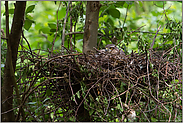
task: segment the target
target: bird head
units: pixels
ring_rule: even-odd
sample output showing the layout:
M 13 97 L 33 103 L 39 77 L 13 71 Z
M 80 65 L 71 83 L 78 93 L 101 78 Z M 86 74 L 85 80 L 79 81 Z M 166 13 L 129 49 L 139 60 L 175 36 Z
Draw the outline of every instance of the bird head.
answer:
M 107 49 L 104 49 L 108 52 L 113 53 L 111 54 L 116 54 L 120 51 L 119 50 L 114 44 L 109 44 L 104 47 Z

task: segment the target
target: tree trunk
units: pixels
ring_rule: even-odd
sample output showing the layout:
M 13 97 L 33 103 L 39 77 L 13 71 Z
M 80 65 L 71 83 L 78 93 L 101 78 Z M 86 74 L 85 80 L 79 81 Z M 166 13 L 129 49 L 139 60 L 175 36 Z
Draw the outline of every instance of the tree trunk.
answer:
M 24 18 L 24 15 L 26 6 L 26 2 L 24 1 L 18 1 L 17 3 L 16 1 L 15 7 L 13 21 L 10 35 L 6 37 L 7 39 L 7 43 L 8 47 L 5 65 L 4 69 L 4 73 L 2 85 L 2 91 L 1 95 L 2 101 L 2 121 L 15 121 L 15 118 L 13 110 L 13 87 L 15 83 L 14 72 L 15 72 L 17 56 L 19 43 L 20 41 L 22 30 Z M 6 23 L 7 25 L 10 23 Z
M 89 1 L 87 2 L 86 11 L 85 28 L 84 32 L 83 43 L 83 53 L 88 53 L 88 51 L 93 51 L 94 49 L 92 48 L 97 46 L 98 24 L 98 21 L 100 5 L 99 1 Z M 90 120 L 89 111 L 84 108 L 84 104 L 82 104 L 79 109 L 77 116 L 77 121 L 84 122 L 89 122 Z
M 98 21 L 99 13 L 100 5 L 99 1 L 89 1 L 87 2 L 86 11 L 85 27 L 83 41 L 83 53 L 88 53 L 88 51 L 94 51 L 93 47 L 96 47 L 97 46 L 97 42 L 98 28 Z

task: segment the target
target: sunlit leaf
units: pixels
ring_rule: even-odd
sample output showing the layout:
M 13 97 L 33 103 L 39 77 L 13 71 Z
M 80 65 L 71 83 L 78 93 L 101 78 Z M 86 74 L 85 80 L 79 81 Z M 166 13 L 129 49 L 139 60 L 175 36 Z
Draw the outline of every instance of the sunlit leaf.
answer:
M 30 28 L 33 22 L 32 20 L 28 19 L 26 19 L 24 23 L 24 28 L 28 31 Z
M 116 18 L 120 18 L 120 11 L 117 9 L 108 9 L 107 12 L 109 14 L 113 17 Z
M 9 14 L 14 14 L 14 9 L 9 9 Z M 4 11 L 3 15 L 4 17 L 6 13 Z
M 50 28 L 46 27 L 44 27 L 40 29 L 40 31 L 46 34 L 50 33 Z
M 58 19 L 61 19 L 65 17 L 66 12 L 66 8 L 64 7 L 62 7 L 61 10 L 58 11 Z M 55 15 L 56 15 L 56 14 L 55 13 Z
M 166 3 L 166 1 L 156 1 L 153 3 L 159 7 L 162 7 L 163 9 L 163 7 Z
M 30 5 L 26 10 L 25 14 L 30 13 L 34 10 L 35 6 L 36 5 Z

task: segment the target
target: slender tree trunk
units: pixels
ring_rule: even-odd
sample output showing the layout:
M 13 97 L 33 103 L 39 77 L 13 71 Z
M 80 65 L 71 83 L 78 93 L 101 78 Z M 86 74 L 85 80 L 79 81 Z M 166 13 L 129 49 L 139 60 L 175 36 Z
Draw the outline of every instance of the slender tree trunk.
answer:
M 15 121 L 15 116 L 13 110 L 13 87 L 15 83 L 14 72 L 15 72 L 17 56 L 19 43 L 20 41 L 22 30 L 24 18 L 24 15 L 26 6 L 26 2 L 24 1 L 18 1 L 17 3 L 16 1 L 15 7 L 13 21 L 11 29 L 11 34 L 10 32 L 9 36 L 7 35 L 7 43 L 8 47 L 4 71 L 4 75 L 3 77 L 1 97 L 2 105 L 2 121 Z M 7 31 L 7 33 L 8 35 L 9 28 Z M 6 23 L 7 26 L 10 23 Z
M 100 5 L 99 1 L 89 1 L 87 2 L 86 11 L 85 27 L 83 41 L 83 53 L 88 53 L 88 51 L 93 51 L 94 49 L 92 48 L 97 46 L 97 42 L 98 28 L 98 21 L 99 13 Z
M 83 43 L 83 53 L 88 53 L 88 51 L 93 51 L 94 49 L 92 48 L 97 46 L 98 24 L 98 21 L 100 5 L 99 1 L 89 1 L 87 2 L 86 11 L 85 28 L 84 32 Z M 90 117 L 89 112 L 88 110 L 84 108 L 84 104 L 82 104 L 79 109 L 78 112 L 77 117 L 77 121 L 86 122 L 87 122 L 91 121 Z

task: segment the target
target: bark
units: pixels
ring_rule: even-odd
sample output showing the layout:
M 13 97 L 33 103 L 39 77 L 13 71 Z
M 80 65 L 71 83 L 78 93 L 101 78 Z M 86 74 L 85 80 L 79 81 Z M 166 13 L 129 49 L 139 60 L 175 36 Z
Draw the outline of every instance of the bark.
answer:
M 83 53 L 88 53 L 88 51 L 94 51 L 93 47 L 96 47 L 97 45 L 98 26 L 98 22 L 99 14 L 100 5 L 99 1 L 89 1 L 87 2 L 86 11 L 85 28 L 84 32 L 83 43 Z M 89 111 L 84 108 L 84 104 L 82 104 L 79 109 L 77 116 L 77 121 L 84 122 L 88 122 L 92 119 L 90 119 Z
M 97 46 L 97 42 L 98 28 L 98 23 L 99 13 L 100 5 L 99 1 L 89 1 L 87 2 L 86 11 L 85 27 L 83 41 L 83 53 L 88 53 L 88 51 L 94 51 L 93 47 L 96 47 Z
M 17 3 L 16 1 L 15 7 L 13 21 L 11 29 L 11 32 L 7 38 L 7 41 L 8 47 L 4 71 L 4 75 L 3 77 L 1 97 L 2 97 L 2 121 L 15 121 L 15 116 L 13 110 L 13 89 L 15 82 L 14 72 L 15 72 L 17 56 L 19 43 L 20 41 L 22 30 L 24 18 L 24 15 L 26 6 L 26 2 L 24 1 L 18 1 Z M 10 23 L 5 23 L 8 24 Z

